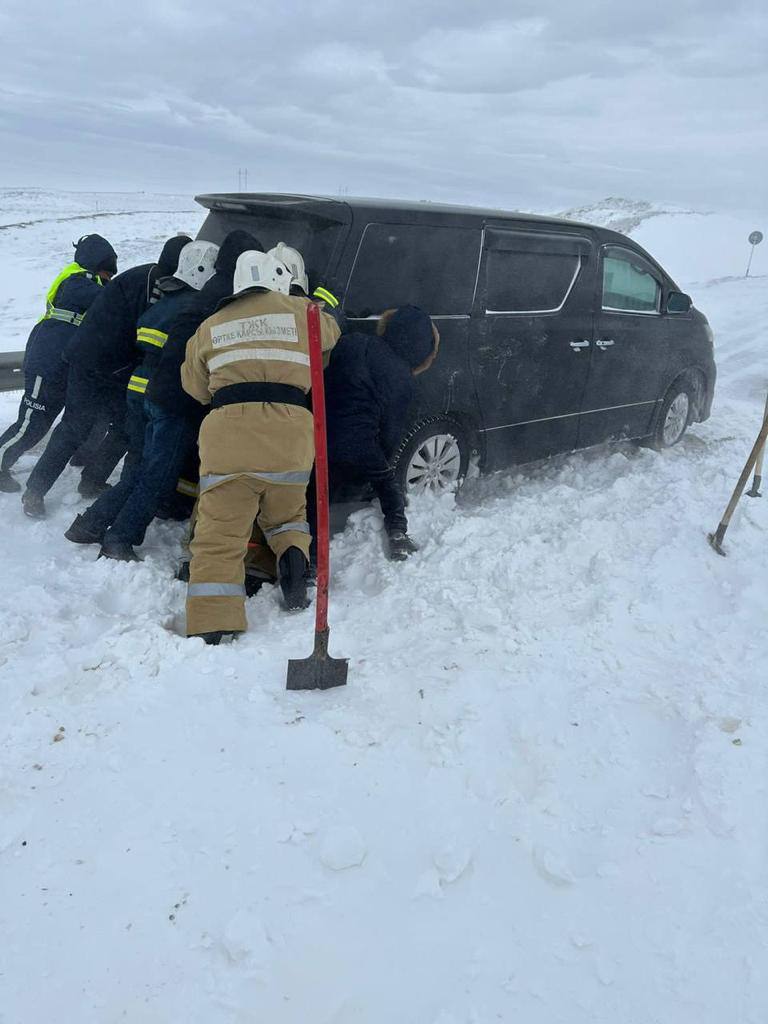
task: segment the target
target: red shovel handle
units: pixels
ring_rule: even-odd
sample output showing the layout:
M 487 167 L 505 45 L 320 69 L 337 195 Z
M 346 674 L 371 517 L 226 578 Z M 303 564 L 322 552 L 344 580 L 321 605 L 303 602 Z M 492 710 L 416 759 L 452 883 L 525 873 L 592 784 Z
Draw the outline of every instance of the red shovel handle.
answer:
M 327 439 L 320 315 L 320 308 L 313 301 L 308 308 L 307 317 L 315 448 L 315 471 L 317 522 L 316 526 L 317 568 L 316 632 L 321 633 L 327 630 L 329 570 L 329 508 Z

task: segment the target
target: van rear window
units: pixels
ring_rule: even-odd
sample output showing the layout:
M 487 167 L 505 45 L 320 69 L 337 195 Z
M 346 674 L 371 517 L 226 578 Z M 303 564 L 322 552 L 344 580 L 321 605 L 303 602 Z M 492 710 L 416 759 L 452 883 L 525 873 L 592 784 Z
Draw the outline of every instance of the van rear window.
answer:
M 477 271 L 481 238 L 480 229 L 373 223 L 366 226 L 353 268 L 343 307 L 348 317 L 365 317 L 379 314 L 385 309 L 406 304 L 417 305 L 433 316 L 470 314 Z
M 312 287 L 323 281 L 331 255 L 344 226 L 335 220 L 276 205 L 254 206 L 246 212 L 222 210 L 214 210 L 210 212 L 198 234 L 199 238 L 220 245 L 224 237 L 232 230 L 245 230 L 254 235 L 267 251 L 281 241 L 299 250 L 303 256 Z

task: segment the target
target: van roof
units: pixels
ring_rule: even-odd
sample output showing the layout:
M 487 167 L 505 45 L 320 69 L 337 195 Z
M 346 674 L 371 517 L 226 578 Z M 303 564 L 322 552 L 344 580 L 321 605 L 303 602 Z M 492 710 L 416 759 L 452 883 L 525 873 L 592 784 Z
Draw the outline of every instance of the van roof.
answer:
M 569 226 L 596 227 L 587 223 L 521 212 L 439 203 L 426 200 L 420 201 L 365 197 L 311 195 L 279 193 L 214 193 L 195 196 L 196 202 L 208 209 L 238 210 L 247 211 L 248 207 L 264 204 L 304 205 L 325 204 L 363 210 L 386 210 L 426 216 L 434 215 L 457 216 L 481 219 L 512 219 L 528 222 Z

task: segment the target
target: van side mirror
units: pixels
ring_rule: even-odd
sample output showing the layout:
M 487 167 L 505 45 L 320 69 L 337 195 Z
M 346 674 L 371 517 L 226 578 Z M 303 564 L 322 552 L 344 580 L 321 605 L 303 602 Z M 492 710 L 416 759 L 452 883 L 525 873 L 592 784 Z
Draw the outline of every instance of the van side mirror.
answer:
M 666 308 L 666 312 L 670 314 L 682 314 L 690 312 L 692 305 L 692 301 L 690 296 L 684 293 L 675 291 L 671 291 L 668 295 Z

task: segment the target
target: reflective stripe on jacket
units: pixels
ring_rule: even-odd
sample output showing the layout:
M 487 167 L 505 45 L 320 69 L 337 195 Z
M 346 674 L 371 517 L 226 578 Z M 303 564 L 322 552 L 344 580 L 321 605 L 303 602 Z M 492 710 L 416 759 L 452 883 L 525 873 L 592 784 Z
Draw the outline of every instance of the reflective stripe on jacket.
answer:
M 130 378 L 127 387 L 128 390 L 141 394 L 145 394 L 149 382 L 148 378 L 134 373 Z
M 180 377 L 185 391 L 203 405 L 210 404 L 212 396 L 220 389 L 234 384 L 262 382 L 290 385 L 308 394 L 310 387 L 307 323 L 308 298 L 254 290 L 233 299 L 202 323 L 188 343 Z M 204 421 L 200 435 L 201 476 L 215 485 L 234 475 L 255 475 L 277 483 L 305 483 L 314 458 L 312 414 L 305 408 L 280 402 L 244 402 L 214 408 Z M 321 312 L 321 340 L 324 353 L 329 353 L 339 338 L 339 329 L 332 317 Z
M 145 393 L 153 372 L 158 363 L 168 337 L 168 329 L 180 312 L 196 293 L 191 288 L 184 286 L 170 291 L 161 289 L 162 297 L 146 309 L 137 322 L 136 331 L 136 346 L 141 355 L 141 362 L 135 369 L 135 373 L 128 384 L 128 390 Z
M 55 306 L 55 300 L 60 287 L 64 281 L 76 274 L 82 274 L 99 285 L 103 284 L 101 278 L 85 269 L 77 263 L 73 262 L 65 267 L 55 278 L 46 295 L 46 312 L 39 318 L 38 323 L 52 318 L 78 327 L 86 314 L 73 311 Z

